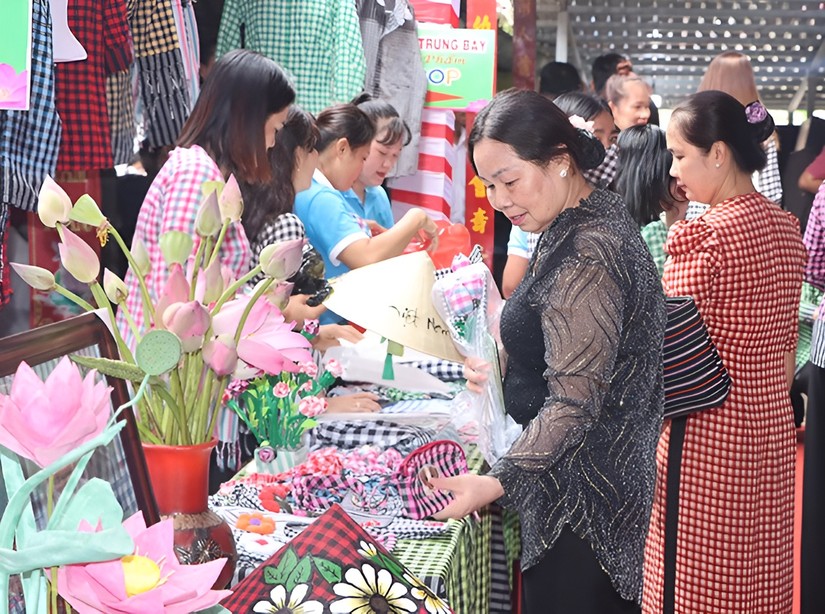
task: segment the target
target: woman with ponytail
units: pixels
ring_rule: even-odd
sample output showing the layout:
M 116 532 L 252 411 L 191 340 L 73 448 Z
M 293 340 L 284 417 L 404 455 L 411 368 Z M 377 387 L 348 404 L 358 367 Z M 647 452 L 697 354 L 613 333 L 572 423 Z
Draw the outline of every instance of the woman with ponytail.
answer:
M 434 487 L 453 492 L 456 498 L 437 517 L 461 518 L 494 501 L 519 513 L 522 533 L 523 614 L 554 612 L 619 613 L 638 612 L 642 589 L 643 550 L 655 483 L 655 450 L 662 424 L 662 348 L 666 310 L 658 273 L 635 224 L 618 194 L 590 186 L 582 172 L 601 164 L 605 148 L 589 131 L 575 128 L 557 106 L 536 92 L 512 89 L 498 95 L 477 115 L 469 139 L 469 154 L 492 206 L 527 232 L 542 233 L 524 279 L 506 303 L 500 319 L 501 340 L 507 357 L 503 384 L 506 409 L 526 429 L 486 476 L 470 474 L 430 480 Z M 495 371 L 475 357 L 464 362 L 469 389 L 476 390 Z
M 676 222 L 668 233 L 663 283 L 667 296 L 692 296 L 733 382 L 729 397 L 721 407 L 688 416 L 683 441 L 680 479 L 667 463 L 672 426 L 666 421 L 659 443 L 656 496 L 646 548 L 643 610 L 648 613 L 674 612 L 695 613 L 719 612 L 789 614 L 792 608 L 795 439 L 794 417 L 788 393 L 797 338 L 798 305 L 806 256 L 796 219 L 753 188 L 752 173 L 764 167 L 767 156 L 761 144 L 773 131 L 773 120 L 760 102 L 746 106 L 722 91 L 707 91 L 695 94 L 673 112 L 665 135 L 673 160 L 670 172 L 690 200 L 710 204 L 709 210 L 696 220 Z M 664 508 L 669 493 L 678 496 L 677 516 L 673 519 L 674 507 Z M 665 529 L 676 523 L 676 545 L 665 539 Z

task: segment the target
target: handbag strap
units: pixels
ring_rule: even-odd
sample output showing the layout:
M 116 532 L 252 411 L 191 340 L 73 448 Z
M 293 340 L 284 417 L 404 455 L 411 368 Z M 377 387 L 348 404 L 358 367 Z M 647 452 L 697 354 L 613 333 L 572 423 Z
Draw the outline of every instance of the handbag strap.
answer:
M 671 420 L 671 426 L 668 449 L 665 509 L 664 548 L 664 570 L 663 614 L 675 614 L 676 560 L 677 556 L 678 518 L 680 479 L 682 454 L 688 416 L 684 415 Z

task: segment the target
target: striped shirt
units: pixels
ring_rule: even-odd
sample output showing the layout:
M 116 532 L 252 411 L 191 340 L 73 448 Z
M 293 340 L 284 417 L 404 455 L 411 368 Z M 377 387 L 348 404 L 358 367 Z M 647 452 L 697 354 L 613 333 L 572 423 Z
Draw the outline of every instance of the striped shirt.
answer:
M 808 259 L 805 269 L 805 280 L 812 285 L 821 290 L 825 290 L 825 183 L 822 184 L 816 195 L 810 213 L 803 241 L 808 251 Z M 811 343 L 811 355 L 810 359 L 817 367 L 825 367 L 825 314 L 823 314 L 823 304 L 820 303 L 818 313 L 814 314 L 815 319 Z

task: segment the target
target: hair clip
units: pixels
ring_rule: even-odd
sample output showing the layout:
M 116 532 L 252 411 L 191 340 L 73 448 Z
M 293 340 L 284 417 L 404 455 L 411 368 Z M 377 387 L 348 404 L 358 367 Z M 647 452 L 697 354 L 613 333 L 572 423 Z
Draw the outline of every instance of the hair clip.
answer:
M 755 101 L 748 104 L 745 108 L 746 120 L 751 124 L 757 124 L 763 122 L 768 116 L 768 111 L 760 101 Z

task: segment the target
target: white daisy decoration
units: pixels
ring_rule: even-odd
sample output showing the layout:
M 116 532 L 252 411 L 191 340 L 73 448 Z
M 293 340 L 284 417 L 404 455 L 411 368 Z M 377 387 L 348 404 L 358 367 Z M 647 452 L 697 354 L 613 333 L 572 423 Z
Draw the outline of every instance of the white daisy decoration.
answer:
M 372 558 L 378 555 L 377 548 L 373 544 L 366 542 L 360 539 L 360 546 L 357 550 L 358 554 L 366 558 Z
M 323 606 L 320 602 L 312 600 L 308 601 L 304 601 L 307 595 L 309 588 L 307 584 L 298 584 L 288 595 L 284 585 L 276 585 L 270 592 L 270 601 L 259 601 L 253 607 L 253 612 L 260 614 L 323 614 Z
M 404 573 L 404 579 L 412 586 L 410 593 L 413 597 L 423 602 L 428 613 L 433 614 L 451 614 L 451 611 L 446 602 L 439 597 L 425 584 L 418 578 L 407 573 Z
M 334 593 L 340 597 L 330 605 L 330 611 L 334 614 L 402 614 L 406 612 L 415 612 L 418 608 L 413 601 L 406 597 L 407 589 L 402 583 L 395 582 L 390 572 L 385 569 L 376 570 L 371 564 L 363 563 L 360 569 L 356 567 L 349 568 L 343 576 L 346 581 L 335 584 L 333 588 Z

